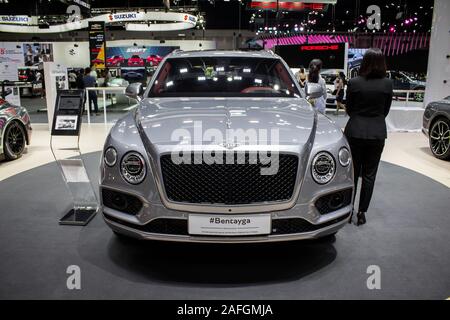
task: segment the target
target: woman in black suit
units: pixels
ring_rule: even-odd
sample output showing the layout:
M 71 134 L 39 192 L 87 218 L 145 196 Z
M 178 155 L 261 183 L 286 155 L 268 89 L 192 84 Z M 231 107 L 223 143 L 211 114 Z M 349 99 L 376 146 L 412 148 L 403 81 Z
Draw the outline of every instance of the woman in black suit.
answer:
M 366 223 L 366 214 L 372 195 L 377 171 L 387 134 L 385 119 L 389 112 L 391 106 L 393 91 L 392 81 L 386 78 L 386 67 L 385 58 L 382 52 L 378 49 L 369 49 L 365 54 L 359 72 L 359 76 L 350 80 L 347 87 L 346 111 L 350 117 L 345 129 L 345 134 L 350 144 L 354 167 L 355 179 L 355 195 L 357 186 L 358 178 L 362 176 L 362 181 L 359 207 L 357 215 L 357 225 L 361 225 Z

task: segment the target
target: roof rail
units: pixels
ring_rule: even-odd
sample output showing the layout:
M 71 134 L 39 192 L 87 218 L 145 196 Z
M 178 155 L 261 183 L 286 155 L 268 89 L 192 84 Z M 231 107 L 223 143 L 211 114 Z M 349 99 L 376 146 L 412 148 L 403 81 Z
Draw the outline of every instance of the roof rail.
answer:
M 171 52 L 172 56 L 174 54 L 176 54 L 184 51 L 181 49 L 176 49 Z

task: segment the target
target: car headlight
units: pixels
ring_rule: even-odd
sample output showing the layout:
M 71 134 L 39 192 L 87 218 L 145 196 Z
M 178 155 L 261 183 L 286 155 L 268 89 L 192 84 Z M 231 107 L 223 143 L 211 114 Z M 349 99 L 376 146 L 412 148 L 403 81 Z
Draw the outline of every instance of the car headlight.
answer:
M 121 163 L 121 173 L 123 178 L 129 183 L 133 184 L 137 184 L 141 183 L 144 179 L 146 174 L 146 166 L 145 162 L 143 158 L 139 153 L 135 152 L 129 152 L 123 156 Z
M 345 167 L 349 165 L 351 161 L 351 156 L 350 152 L 346 147 L 342 147 L 339 151 L 338 157 L 339 159 L 340 164 Z
M 327 152 L 319 152 L 314 156 L 312 163 L 312 176 L 315 181 L 320 184 L 325 184 L 332 180 L 334 176 L 335 172 L 335 161 L 332 155 Z
M 117 161 L 117 154 L 116 150 L 112 147 L 108 147 L 104 153 L 104 160 L 105 164 L 111 167 L 115 165 Z

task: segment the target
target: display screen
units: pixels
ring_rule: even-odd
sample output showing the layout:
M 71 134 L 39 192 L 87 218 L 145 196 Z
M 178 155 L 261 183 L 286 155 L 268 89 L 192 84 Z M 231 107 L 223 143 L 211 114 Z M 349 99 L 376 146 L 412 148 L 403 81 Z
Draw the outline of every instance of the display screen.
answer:
M 60 98 L 59 109 L 62 110 L 78 110 L 80 107 L 81 102 L 80 97 L 76 96 L 61 96 Z
M 291 68 L 298 68 L 303 67 L 307 68 L 311 60 L 316 59 L 321 59 L 323 64 L 322 69 L 344 69 L 345 63 L 345 43 L 326 43 L 322 44 L 312 44 L 276 46 L 276 53 L 282 57 Z

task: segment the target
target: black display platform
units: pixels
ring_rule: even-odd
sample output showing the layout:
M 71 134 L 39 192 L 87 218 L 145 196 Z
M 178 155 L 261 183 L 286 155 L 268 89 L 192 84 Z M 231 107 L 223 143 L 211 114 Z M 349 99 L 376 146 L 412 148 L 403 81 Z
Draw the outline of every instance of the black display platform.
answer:
M 35 299 L 216 299 L 446 299 L 450 294 L 450 231 L 450 189 L 424 176 L 404 168 L 386 163 L 381 164 L 373 201 L 368 216 L 368 224 L 362 227 L 348 225 L 336 235 L 336 241 L 315 241 L 251 245 L 221 245 L 145 242 L 117 239 L 98 214 L 84 229 L 58 225 L 58 221 L 70 198 L 55 164 L 51 163 L 22 173 L 0 182 L 0 299 L 30 298 Z M 75 264 L 81 269 L 81 290 L 67 290 L 67 267 Z M 372 264 L 381 268 L 381 290 L 367 290 L 367 269 Z M 99 152 L 85 155 L 87 169 L 95 185 L 98 180 Z

